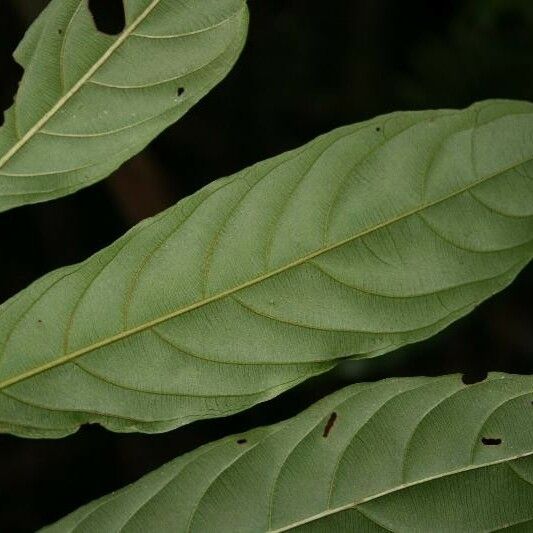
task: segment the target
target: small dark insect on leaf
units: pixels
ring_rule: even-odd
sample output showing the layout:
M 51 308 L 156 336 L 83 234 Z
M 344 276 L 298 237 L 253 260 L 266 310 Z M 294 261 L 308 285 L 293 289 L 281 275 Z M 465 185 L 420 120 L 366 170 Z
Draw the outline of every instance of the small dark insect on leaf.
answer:
M 180 86 L 177 90 L 177 94 L 178 96 L 182 96 L 184 94 L 185 90 L 185 88 L 181 87 Z
M 237 439 L 237 444 L 242 445 L 247 443 L 247 439 L 239 439 L 238 441 Z
M 328 420 L 324 429 L 323 436 L 325 438 L 327 438 L 335 423 L 337 418 L 337 413 L 333 412 L 330 416 Z
M 492 438 L 484 437 L 482 438 L 482 442 L 484 445 L 491 446 L 499 445 L 502 443 L 502 439 L 498 438 Z

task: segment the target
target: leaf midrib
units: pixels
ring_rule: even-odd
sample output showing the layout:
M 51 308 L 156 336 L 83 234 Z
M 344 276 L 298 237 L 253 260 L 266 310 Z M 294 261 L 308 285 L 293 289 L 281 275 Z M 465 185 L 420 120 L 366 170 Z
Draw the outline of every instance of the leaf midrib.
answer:
M 421 485 L 435 480 L 453 476 L 466 472 L 494 466 L 500 464 L 509 463 L 533 455 L 533 451 L 530 451 L 490 462 L 468 466 L 416 480 L 412 482 L 402 484 L 387 490 L 347 504 L 321 512 L 278 529 L 271 529 L 266 533 L 282 533 L 319 520 L 338 513 L 355 509 L 359 506 L 411 487 Z
M 31 128 L 19 139 L 5 155 L 0 158 L 0 169 L 4 167 L 11 159 L 14 155 L 18 153 L 55 115 L 85 84 L 108 60 L 114 53 L 135 30 L 150 14 L 153 10 L 159 4 L 161 0 L 153 0 L 145 10 L 134 20 L 130 26 L 124 29 L 117 39 L 100 58 L 76 83 L 68 92 L 64 94 L 50 110 Z
M 72 361 L 93 351 L 104 347 L 156 326 L 167 321 L 229 296 L 239 291 L 250 287 L 277 275 L 307 262 L 312 259 L 372 233 L 451 199 L 489 180 L 533 160 L 531 156 L 479 179 L 443 197 L 410 210 L 389 220 L 362 231 L 357 234 L 316 250 L 298 259 L 246 282 L 193 303 L 189 305 L 139 325 L 75 351 L 64 355 L 54 360 L 7 379 L 0 382 L 0 390 Z

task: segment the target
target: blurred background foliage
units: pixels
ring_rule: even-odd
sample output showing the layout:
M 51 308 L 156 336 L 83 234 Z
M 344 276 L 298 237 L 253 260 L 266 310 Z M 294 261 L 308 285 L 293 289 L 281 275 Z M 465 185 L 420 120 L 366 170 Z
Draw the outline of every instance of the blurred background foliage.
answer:
M 139 220 L 158 212 L 215 179 L 234 172 L 250 164 L 299 145 L 332 128 L 395 110 L 442 107 L 461 107 L 485 98 L 533 99 L 533 2 L 529 0 L 458 0 L 454 1 L 338 0 L 328 3 L 309 0 L 249 0 L 252 17 L 249 41 L 241 59 L 229 77 L 185 117 L 156 140 L 147 150 L 126 164 L 109 179 L 66 198 L 1 214 L 0 218 L 1 252 L 0 271 L 0 298 L 2 302 L 51 269 L 80 261 L 113 241 Z M 453 372 L 464 372 L 470 380 L 482 379 L 486 371 L 533 373 L 533 265 L 524 271 L 511 288 L 482 305 L 470 316 L 429 341 L 374 360 L 345 362 L 327 375 L 316 378 L 266 404 L 229 418 L 200 422 L 163 435 L 115 435 L 93 425 L 62 441 L 31 441 L 0 435 L 0 531 L 33 531 L 94 498 L 125 485 L 176 456 L 219 437 L 290 417 L 320 398 L 352 382 L 393 376 L 432 375 Z M 3 0 L 0 5 L 0 109 L 10 106 L 22 72 L 10 55 L 47 0 Z

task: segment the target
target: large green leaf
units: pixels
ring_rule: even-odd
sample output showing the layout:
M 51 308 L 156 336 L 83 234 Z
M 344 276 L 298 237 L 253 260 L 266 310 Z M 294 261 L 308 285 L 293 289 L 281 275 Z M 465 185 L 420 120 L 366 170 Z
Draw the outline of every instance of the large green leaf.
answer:
M 0 428 L 26 436 L 60 436 L 74 431 L 81 423 L 98 422 L 115 431 L 164 431 L 197 419 L 225 415 L 263 401 L 317 373 L 324 372 L 342 358 L 374 356 L 434 334 L 510 283 L 533 254 L 533 104 L 498 101 L 481 103 L 465 111 L 398 113 L 336 130 L 298 149 L 216 182 L 158 216 L 139 225 L 120 240 L 82 264 L 62 269 L 44 277 L 0 308 Z
M 309 531 L 424 533 L 433 532 L 484 532 L 500 530 L 529 533 L 533 527 L 533 377 L 492 374 L 485 382 L 465 387 L 460 377 L 392 379 L 376 383 L 353 385 L 325 399 L 293 419 L 205 446 L 168 464 L 129 487 L 87 505 L 50 528 L 49 532 L 134 531 L 218 532 Z
M 0 130 L 0 211 L 65 195 L 100 180 L 141 149 L 165 128 L 178 119 L 226 75 L 241 51 L 246 34 L 248 16 L 245 0 L 125 0 L 126 27 L 120 35 L 111 36 L 97 31 L 86 0 L 53 0 L 30 29 L 14 56 L 25 71 L 14 105 L 6 114 L 6 123 Z

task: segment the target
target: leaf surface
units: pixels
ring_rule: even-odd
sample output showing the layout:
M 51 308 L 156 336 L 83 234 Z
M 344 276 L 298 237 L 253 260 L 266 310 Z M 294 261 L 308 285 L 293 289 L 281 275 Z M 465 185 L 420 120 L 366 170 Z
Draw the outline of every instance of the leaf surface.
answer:
M 322 400 L 293 419 L 210 444 L 177 459 L 122 490 L 83 507 L 45 531 L 105 531 L 272 532 L 290 531 L 321 532 L 340 531 L 409 533 L 418 532 L 479 532 L 496 531 L 529 532 L 533 525 L 533 377 L 492 374 L 484 382 L 465 386 L 459 376 L 393 379 L 350 386 Z
M 13 106 L 6 114 L 6 122 L 0 130 L 0 211 L 26 204 L 40 202 L 68 194 L 102 179 L 143 148 L 164 129 L 176 121 L 224 77 L 236 61 L 246 37 L 248 16 L 245 0 L 205 0 L 201 2 L 166 0 L 124 0 L 126 26 L 119 35 L 112 36 L 97 31 L 87 0 L 53 0 L 31 27 L 15 54 L 15 59 L 26 69 Z
M 397 113 L 333 131 L 302 147 L 215 182 L 160 215 L 137 226 L 116 243 L 82 263 L 49 274 L 0 307 L 0 429 L 27 436 L 58 436 L 75 431 L 81 423 L 98 422 L 115 431 L 165 431 L 198 419 L 226 415 L 263 401 L 332 366 L 341 358 L 374 356 L 431 336 L 510 283 L 531 258 L 533 250 L 533 107 L 530 103 L 491 101 L 464 110 Z

